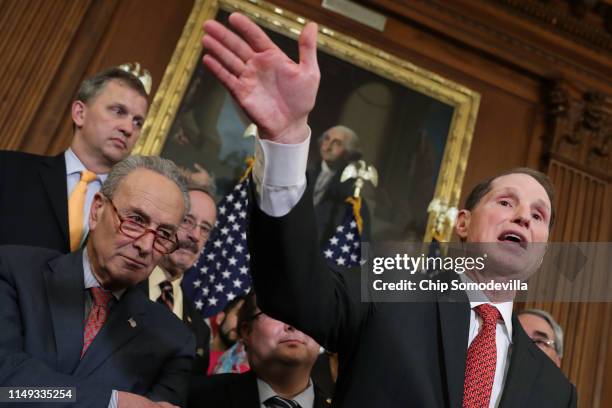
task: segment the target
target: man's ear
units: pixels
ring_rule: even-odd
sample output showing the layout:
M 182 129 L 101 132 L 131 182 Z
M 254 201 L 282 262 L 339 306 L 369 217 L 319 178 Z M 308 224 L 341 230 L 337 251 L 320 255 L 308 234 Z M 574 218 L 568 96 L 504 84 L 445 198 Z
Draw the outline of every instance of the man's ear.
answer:
M 103 206 L 105 198 L 99 191 L 94 195 L 89 215 L 89 227 L 90 231 L 94 230 L 98 222 L 100 222 L 101 216 L 103 212 Z
M 463 209 L 458 212 L 455 228 L 455 231 L 459 237 L 463 240 L 467 238 L 470 222 L 471 217 L 471 213 L 468 209 Z
M 72 104 L 71 111 L 72 120 L 77 128 L 82 127 L 85 120 L 86 112 L 87 107 L 85 103 L 79 100 L 75 100 Z
M 220 326 L 222 324 L 224 317 L 225 319 L 225 314 L 224 312 L 220 312 L 216 315 L 215 319 L 217 326 Z

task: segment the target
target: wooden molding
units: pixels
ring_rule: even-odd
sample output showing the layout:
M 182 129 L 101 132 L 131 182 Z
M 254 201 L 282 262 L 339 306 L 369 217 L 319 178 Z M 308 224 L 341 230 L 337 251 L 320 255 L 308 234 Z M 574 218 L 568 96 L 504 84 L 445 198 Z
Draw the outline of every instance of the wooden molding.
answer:
M 612 98 L 596 91 L 590 90 L 584 91 L 562 81 L 553 81 L 548 92 L 546 112 L 547 111 L 548 130 L 545 138 L 546 142 L 545 155 L 590 173 L 609 183 L 612 179 Z

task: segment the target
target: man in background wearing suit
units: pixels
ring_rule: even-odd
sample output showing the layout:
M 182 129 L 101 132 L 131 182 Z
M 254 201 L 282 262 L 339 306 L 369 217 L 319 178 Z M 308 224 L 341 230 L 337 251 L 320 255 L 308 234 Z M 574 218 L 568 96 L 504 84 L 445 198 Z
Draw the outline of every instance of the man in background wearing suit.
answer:
M 334 399 L 338 406 L 355 407 L 421 407 L 576 407 L 575 389 L 556 366 L 525 334 L 512 311 L 512 303 L 470 302 L 464 292 L 457 302 L 445 300 L 441 292 L 428 292 L 428 301 L 400 303 L 361 301 L 360 268 L 331 270 L 324 261 L 317 240 L 311 194 L 305 175 L 309 141 L 308 115 L 314 105 L 319 78 L 316 56 L 316 24 L 306 24 L 299 38 L 299 64 L 292 61 L 248 18 L 234 12 L 228 20 L 239 36 L 215 21 L 206 21 L 202 41 L 208 52 L 202 61 L 229 90 L 259 129 L 253 178 L 255 184 L 250 215 L 249 244 L 254 288 L 261 308 L 266 314 L 292 325 L 310 335 L 327 349 L 339 353 L 339 375 Z M 544 174 L 528 169 L 515 169 L 481 183 L 469 196 L 465 209 L 459 212 L 456 231 L 464 242 L 505 243 L 499 247 L 517 251 L 532 243 L 546 243 L 554 220 L 552 186 Z M 498 255 L 519 264 L 523 262 L 515 253 Z
M 158 407 L 184 403 L 195 347 L 192 333 L 163 306 L 150 301 L 143 292 L 134 286 L 147 278 L 164 253 L 171 253 L 177 246 L 176 233 L 189 205 L 189 197 L 179 169 L 170 161 L 156 157 L 132 156 L 114 166 L 100 191 L 94 196 L 89 219 L 90 234 L 86 247 L 67 254 L 44 248 L 9 245 L 0 247 L 0 374 L 0 385 L 30 387 L 76 387 L 76 402 L 78 406 Z
M 210 330 L 204 319 L 188 299 L 184 297 L 181 287 L 181 283 L 184 272 L 194 264 L 202 251 L 214 226 L 216 218 L 216 205 L 209 191 L 195 184 L 188 184 L 190 203 L 189 213 L 185 216 L 177 232 L 178 246 L 175 251 L 164 256 L 158 266 L 154 268 L 148 280 L 140 285 L 147 292 L 150 299 L 164 305 L 188 326 L 194 334 L 196 339 L 196 353 L 193 368 L 195 374 L 206 375 L 209 362 L 210 336 Z
M 322 408 L 329 405 L 327 398 L 310 378 L 311 372 L 317 358 L 320 347 L 312 338 L 294 328 L 263 313 L 257 306 L 255 294 L 251 292 L 246 297 L 244 303 L 239 312 L 238 324 L 240 329 L 241 339 L 244 343 L 251 371 L 240 374 L 218 374 L 202 379 L 194 379 L 190 385 L 189 405 L 195 407 L 242 408 L 298 408 Z
M 561 362 L 563 355 L 563 339 L 564 337 L 563 330 L 550 313 L 540 309 L 526 309 L 518 313 L 518 319 L 526 333 L 539 348 L 554 362 L 557 367 L 561 367 Z
M 48 157 L 13 151 L 0 151 L 0 244 L 13 244 L 45 247 L 66 253 L 81 246 L 87 235 L 89 210 L 94 196 L 106 178 L 112 166 L 129 155 L 139 136 L 148 108 L 147 94 L 143 85 L 137 77 L 119 68 L 112 68 L 85 80 L 81 85 L 71 109 L 74 133 L 70 148 L 58 156 Z

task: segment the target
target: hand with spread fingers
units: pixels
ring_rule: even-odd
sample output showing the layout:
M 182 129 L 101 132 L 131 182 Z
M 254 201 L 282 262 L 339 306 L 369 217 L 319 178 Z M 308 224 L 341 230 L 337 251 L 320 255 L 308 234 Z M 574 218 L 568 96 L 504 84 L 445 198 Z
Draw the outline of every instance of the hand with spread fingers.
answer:
M 293 61 L 250 19 L 238 13 L 233 13 L 229 18 L 229 23 L 235 33 L 221 24 L 213 20 L 206 21 L 203 27 L 205 34 L 202 39 L 202 43 L 207 52 L 203 59 L 204 64 L 223 84 L 231 93 L 248 116 L 257 125 L 260 138 L 280 143 L 300 143 L 308 137 L 307 122 L 308 116 L 314 105 L 319 84 L 320 75 L 316 54 L 317 25 L 309 22 L 304 28 L 299 38 L 299 64 Z

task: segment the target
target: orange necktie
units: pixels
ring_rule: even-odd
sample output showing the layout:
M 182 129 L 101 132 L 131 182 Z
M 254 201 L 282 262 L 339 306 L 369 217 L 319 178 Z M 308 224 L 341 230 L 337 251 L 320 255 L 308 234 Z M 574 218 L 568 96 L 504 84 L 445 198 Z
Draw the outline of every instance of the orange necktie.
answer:
M 82 171 L 80 180 L 75 187 L 70 195 L 68 202 L 69 225 L 70 237 L 70 246 L 72 252 L 79 247 L 82 237 L 83 229 L 83 217 L 84 205 L 88 184 L 97 178 L 96 174 L 87 170 Z

